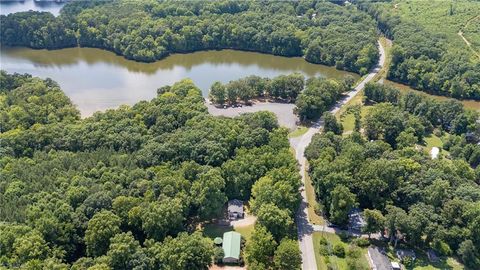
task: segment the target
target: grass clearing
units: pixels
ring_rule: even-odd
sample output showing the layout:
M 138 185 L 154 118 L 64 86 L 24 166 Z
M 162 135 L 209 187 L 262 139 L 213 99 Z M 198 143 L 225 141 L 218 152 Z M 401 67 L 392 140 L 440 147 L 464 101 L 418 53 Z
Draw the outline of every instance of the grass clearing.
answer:
M 242 237 L 249 241 L 250 238 L 254 228 L 254 224 L 250 224 L 252 225 L 242 226 L 238 226 L 234 227 L 234 230 L 242 235 Z
M 426 144 L 425 147 L 428 152 L 434 147 L 437 147 L 441 149 L 443 148 L 443 143 L 442 139 L 434 134 L 430 134 L 430 135 L 424 138 L 425 144 Z
M 288 134 L 288 138 L 294 138 L 299 137 L 303 135 L 308 131 L 308 127 L 302 126 L 298 126 L 296 129 Z
M 317 263 L 317 269 L 322 270 L 329 269 L 327 263 L 334 269 L 345 270 L 350 269 L 347 263 L 347 259 L 348 255 L 343 258 L 338 257 L 333 255 L 325 256 L 321 254 L 322 246 L 320 242 L 321 238 L 325 238 L 329 246 L 333 247 L 339 245 L 343 247 L 347 250 L 349 243 L 342 240 L 338 235 L 330 233 L 322 232 L 313 232 L 313 243 L 315 256 Z M 361 248 L 362 253 L 360 257 L 355 259 L 356 263 L 366 266 L 368 269 L 368 262 L 365 255 L 367 252 L 367 248 Z
M 216 238 L 217 237 L 223 237 L 223 235 L 226 231 L 227 232 L 234 230 L 232 226 L 215 224 L 214 224 L 207 224 L 203 226 L 203 232 L 204 236 L 208 237 L 212 239 Z
M 309 175 L 306 171 L 305 176 L 305 190 L 307 198 L 308 208 L 308 215 L 311 223 L 317 225 L 324 225 L 325 221 L 323 217 L 317 214 L 315 211 L 316 208 L 319 208 L 319 204 L 316 198 L 315 192 Z
M 210 223 L 212 224 L 207 224 L 203 226 L 203 235 L 212 239 L 213 239 L 217 237 L 223 237 L 224 232 L 235 231 L 241 234 L 243 238 L 244 238 L 248 241 L 250 238 L 254 228 L 254 224 L 249 225 L 245 226 L 238 226 L 234 227 L 229 225 L 222 225 L 216 224 Z

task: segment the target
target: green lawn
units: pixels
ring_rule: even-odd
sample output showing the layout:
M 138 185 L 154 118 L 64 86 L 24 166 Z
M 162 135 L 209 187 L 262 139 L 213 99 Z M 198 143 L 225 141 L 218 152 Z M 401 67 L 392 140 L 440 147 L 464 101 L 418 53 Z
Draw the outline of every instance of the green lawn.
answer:
M 318 270 L 324 270 L 328 269 L 327 265 L 327 261 L 336 269 L 341 270 L 345 270 L 349 269 L 346 258 L 340 258 L 336 256 L 325 256 L 321 255 L 320 251 L 321 247 L 320 240 L 323 236 L 332 247 L 336 245 L 342 245 L 346 250 L 349 245 L 349 242 L 344 242 L 338 235 L 329 233 L 319 232 L 313 232 L 313 242 L 316 261 Z M 355 260 L 361 265 L 368 269 L 368 262 L 366 256 L 367 248 L 362 248 L 362 256 Z
M 442 139 L 434 134 L 430 134 L 430 135 L 424 138 L 425 144 L 425 150 L 427 153 L 431 153 L 430 152 L 433 147 L 437 147 L 441 149 L 441 151 L 445 151 L 443 149 L 443 143 Z
M 251 224 L 251 225 L 239 227 L 234 227 L 234 230 L 241 234 L 243 238 L 244 238 L 248 241 L 250 239 L 252 232 L 254 228 L 254 224 Z
M 463 265 L 453 258 L 449 258 L 445 259 L 442 260 L 437 263 L 430 263 L 426 257 L 419 257 L 421 258 L 417 258 L 416 262 L 413 268 L 415 270 L 442 270 L 446 269 L 459 270 L 465 269 Z
M 306 176 L 305 181 L 305 189 L 307 197 L 308 208 L 308 212 L 309 218 L 311 223 L 318 225 L 322 225 L 326 222 L 325 221 L 322 216 L 318 215 L 315 211 L 315 208 L 317 208 L 319 203 L 316 199 L 316 196 L 312 184 L 310 176 L 308 173 L 305 173 Z
M 294 131 L 290 132 L 288 136 L 289 138 L 293 138 L 301 136 L 307 132 L 308 131 L 308 127 L 302 126 L 298 126 Z
M 223 226 L 216 224 L 206 224 L 203 228 L 203 233 L 205 236 L 210 238 L 213 239 L 217 237 L 223 237 L 223 234 L 226 232 L 234 230 L 232 226 Z
M 241 234 L 243 238 L 244 238 L 248 241 L 249 240 L 253 230 L 254 226 L 253 224 L 251 225 L 239 227 L 226 226 L 215 224 L 206 224 L 203 228 L 203 234 L 207 237 L 213 239 L 216 237 L 222 237 L 225 232 L 231 231 L 235 231 Z

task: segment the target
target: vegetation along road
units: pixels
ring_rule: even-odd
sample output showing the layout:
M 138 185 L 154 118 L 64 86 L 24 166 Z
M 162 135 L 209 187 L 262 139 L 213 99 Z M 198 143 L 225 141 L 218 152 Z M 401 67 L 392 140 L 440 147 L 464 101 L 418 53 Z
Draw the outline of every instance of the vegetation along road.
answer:
M 313 225 L 309 222 L 308 215 L 308 207 L 306 193 L 304 189 L 301 191 L 302 199 L 301 204 L 296 216 L 296 221 L 298 228 L 298 236 L 300 248 L 302 256 L 302 269 L 317 269 L 312 239 L 312 234 L 315 230 Z M 309 144 L 314 134 L 320 131 L 323 123 L 321 118 L 319 121 L 312 125 L 304 135 L 300 137 L 290 139 L 290 143 L 295 150 L 295 156 L 300 165 L 300 173 L 302 178 L 302 182 L 305 183 L 306 163 L 306 159 L 304 156 L 305 149 Z M 371 70 L 364 78 L 352 91 L 347 94 L 345 98 L 338 102 L 330 112 L 334 114 L 345 104 L 349 101 L 363 89 L 366 83 L 370 82 L 380 70 L 383 66 L 385 62 L 385 50 L 379 41 L 378 43 L 380 55 L 378 65 Z

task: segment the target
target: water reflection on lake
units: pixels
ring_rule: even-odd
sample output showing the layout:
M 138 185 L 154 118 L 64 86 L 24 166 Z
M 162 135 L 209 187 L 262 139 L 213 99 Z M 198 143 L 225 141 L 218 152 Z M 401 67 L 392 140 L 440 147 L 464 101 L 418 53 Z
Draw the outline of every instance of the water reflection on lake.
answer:
M 39 11 L 45 11 L 50 12 L 55 16 L 59 15 L 60 10 L 65 3 L 58 2 L 52 1 L 36 1 L 32 0 L 16 1 L 10 1 L 0 0 L 0 15 L 6 15 L 12 13 L 32 10 Z
M 49 77 L 57 81 L 65 92 L 79 108 L 83 116 L 87 116 L 96 111 L 116 107 L 122 104 L 132 105 L 141 100 L 148 100 L 156 96 L 156 89 L 162 86 L 171 84 L 184 78 L 190 78 L 202 89 L 203 95 L 207 95 L 209 86 L 215 81 L 226 82 L 253 74 L 265 77 L 273 77 L 294 72 L 300 72 L 308 77 L 315 76 L 341 78 L 350 73 L 339 71 L 331 67 L 312 64 L 301 58 L 289 58 L 250 52 L 228 50 L 216 51 L 205 51 L 188 54 L 175 54 L 155 63 L 143 63 L 131 61 L 104 50 L 89 48 L 73 48 L 58 50 L 35 50 L 24 48 L 0 48 L 0 68 L 10 72 L 28 73 L 44 78 Z M 355 78 L 359 76 L 352 73 Z

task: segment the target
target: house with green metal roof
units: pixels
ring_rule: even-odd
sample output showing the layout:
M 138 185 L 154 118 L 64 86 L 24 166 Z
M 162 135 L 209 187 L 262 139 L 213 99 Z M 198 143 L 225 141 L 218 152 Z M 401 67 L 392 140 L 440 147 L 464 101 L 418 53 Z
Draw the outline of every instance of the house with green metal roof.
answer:
M 223 241 L 222 246 L 224 253 L 223 263 L 238 263 L 240 258 L 241 240 L 241 234 L 233 231 L 229 231 L 231 232 L 225 232 L 223 235 Z

